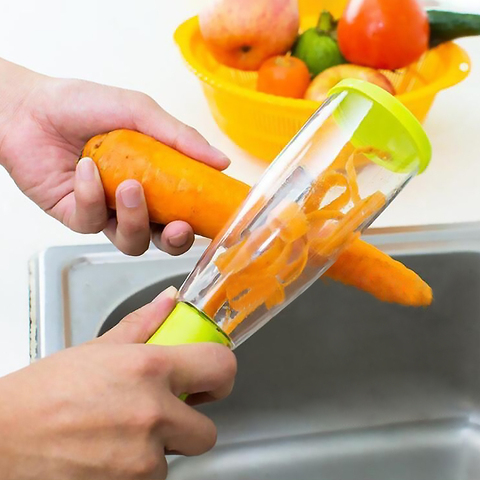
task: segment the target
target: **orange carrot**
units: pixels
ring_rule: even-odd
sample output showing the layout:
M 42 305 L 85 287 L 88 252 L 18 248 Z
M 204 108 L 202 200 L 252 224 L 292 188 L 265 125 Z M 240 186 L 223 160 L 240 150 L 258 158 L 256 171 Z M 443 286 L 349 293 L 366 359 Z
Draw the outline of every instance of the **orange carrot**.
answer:
M 401 263 L 393 259 L 373 246 L 357 239 L 347 248 L 343 252 L 337 260 L 328 271 L 328 277 L 359 289 L 372 292 L 377 299 L 388 302 L 392 302 L 410 306 L 426 306 L 432 302 L 432 292 L 430 287 L 414 272 L 408 269 Z
M 83 155 L 92 158 L 98 165 L 109 208 L 115 208 L 115 192 L 119 184 L 126 179 L 134 179 L 143 184 L 151 221 L 165 225 L 173 220 L 183 220 L 189 223 L 197 234 L 213 239 L 239 206 L 249 192 L 249 186 L 222 173 L 206 165 L 196 161 L 161 143 L 148 136 L 129 130 L 118 130 L 92 138 L 84 148 Z
M 99 169 L 109 207 L 115 208 L 115 190 L 123 180 L 135 179 L 143 184 L 151 221 L 164 224 L 174 220 L 184 220 L 191 224 L 197 234 L 213 239 L 235 212 L 248 193 L 249 186 L 188 157 L 148 136 L 129 130 L 117 130 L 91 139 L 84 148 L 83 156 L 88 156 L 95 161 Z M 420 277 L 400 263 L 357 238 L 344 250 L 335 264 L 324 275 L 346 284 L 357 287 L 384 301 L 410 305 L 429 305 L 432 300 L 431 289 Z M 335 204 L 328 209 L 342 208 Z

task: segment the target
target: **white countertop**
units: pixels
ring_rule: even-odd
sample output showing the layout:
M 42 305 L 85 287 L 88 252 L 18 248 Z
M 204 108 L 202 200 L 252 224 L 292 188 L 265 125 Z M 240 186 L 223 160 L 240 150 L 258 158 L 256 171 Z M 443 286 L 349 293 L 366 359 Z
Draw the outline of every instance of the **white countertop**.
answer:
M 178 0 L 174 2 L 147 0 L 136 2 L 125 0 L 85 0 L 81 2 L 67 2 L 63 0 L 24 0 L 20 2 L 3 2 L 0 18 L 0 56 L 46 74 L 62 77 L 76 77 L 143 91 L 155 98 L 166 110 L 199 130 L 211 142 L 228 154 L 233 161 L 228 173 L 250 183 L 255 181 L 265 164 L 244 154 L 223 135 L 213 121 L 196 79 L 184 66 L 172 39 L 173 30 L 183 20 L 196 13 L 203 0 Z M 474 64 L 470 77 L 460 85 L 439 95 L 425 126 L 432 141 L 434 152 L 433 161 L 427 172 L 413 181 L 377 222 L 376 226 L 413 225 L 475 221 L 480 220 L 480 156 L 478 152 L 480 112 L 480 38 L 458 41 L 468 50 Z M 19 192 L 4 170 L 0 168 L 0 376 L 28 364 L 28 260 L 35 253 L 50 246 L 107 242 L 102 235 L 77 235 L 46 215 Z

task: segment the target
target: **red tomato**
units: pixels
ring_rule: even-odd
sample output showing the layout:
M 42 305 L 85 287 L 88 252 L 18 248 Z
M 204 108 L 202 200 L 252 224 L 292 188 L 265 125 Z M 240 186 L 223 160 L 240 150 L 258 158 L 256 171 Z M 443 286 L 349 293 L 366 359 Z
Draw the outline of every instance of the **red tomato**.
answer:
M 257 90 L 261 92 L 268 93 L 274 95 L 295 98 L 302 98 L 306 91 L 310 83 L 310 73 L 305 63 L 301 60 L 295 57 L 287 56 L 277 56 L 269 59 L 264 62 L 258 71 Z
M 429 37 L 429 23 L 427 14 L 417 0 L 350 0 L 339 22 L 338 29 L 338 36 L 339 46 L 343 55 L 349 62 L 374 68 L 394 70 L 404 67 L 415 61 L 428 49 Z

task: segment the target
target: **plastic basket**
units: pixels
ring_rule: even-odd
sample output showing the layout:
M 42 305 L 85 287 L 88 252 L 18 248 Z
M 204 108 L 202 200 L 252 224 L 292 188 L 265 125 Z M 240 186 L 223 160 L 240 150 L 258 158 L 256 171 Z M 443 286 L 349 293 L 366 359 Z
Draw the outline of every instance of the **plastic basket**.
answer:
M 202 38 L 199 28 L 198 17 L 193 17 L 179 26 L 175 33 L 175 39 L 187 64 L 200 80 L 213 117 L 220 128 L 236 144 L 251 154 L 266 161 L 272 161 L 318 107 L 319 103 L 307 100 L 286 98 L 260 93 L 255 90 L 257 73 L 232 69 L 218 63 L 209 52 Z M 459 83 L 470 73 L 470 60 L 466 52 L 452 41 L 429 51 L 417 62 L 404 69 L 393 72 L 383 71 L 395 87 L 398 99 L 407 106 L 418 119 L 423 122 L 438 92 Z M 300 0 L 301 30 L 308 28 L 315 24 L 321 9 L 327 8 L 336 16 L 340 15 L 343 6 L 341 1 L 329 0 Z

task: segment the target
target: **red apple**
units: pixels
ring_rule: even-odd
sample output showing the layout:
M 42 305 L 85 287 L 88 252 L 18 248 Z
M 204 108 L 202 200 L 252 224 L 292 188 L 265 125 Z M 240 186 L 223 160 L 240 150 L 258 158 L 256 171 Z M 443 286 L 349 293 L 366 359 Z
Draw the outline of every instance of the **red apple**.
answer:
M 233 68 L 244 70 L 257 70 L 267 58 L 286 53 L 292 46 L 298 34 L 299 24 L 298 0 L 214 0 L 199 14 L 200 29 L 203 37 L 209 49 L 218 62 Z

